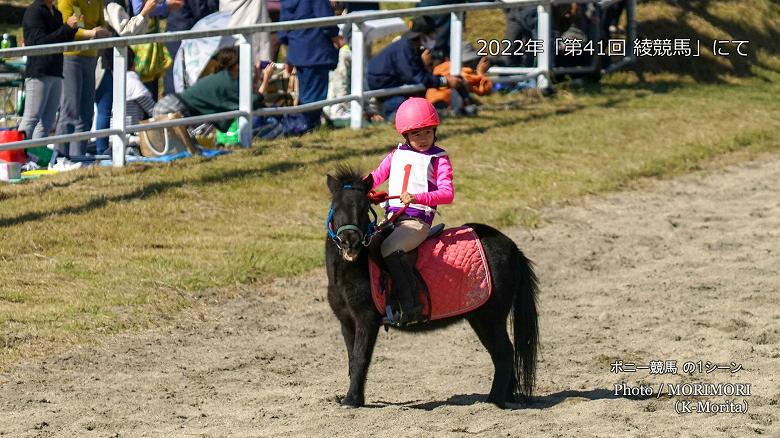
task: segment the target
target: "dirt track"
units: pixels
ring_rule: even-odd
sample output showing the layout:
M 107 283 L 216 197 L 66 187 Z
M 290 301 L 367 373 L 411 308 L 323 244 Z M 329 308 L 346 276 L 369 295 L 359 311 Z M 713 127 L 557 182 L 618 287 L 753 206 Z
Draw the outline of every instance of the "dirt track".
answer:
M 0 436 L 367 436 L 736 436 L 771 435 L 780 431 L 780 229 L 780 155 L 710 175 L 694 175 L 655 184 L 651 189 L 617 194 L 543 212 L 547 223 L 532 233 L 522 229 L 507 231 L 536 263 L 541 282 L 540 311 L 542 345 L 535 402 L 505 412 L 483 402 L 493 372 L 489 358 L 466 323 L 435 334 L 418 336 L 381 332 L 367 386 L 367 409 L 344 410 L 334 402 L 347 388 L 346 356 L 339 330 L 325 302 L 325 277 L 323 269 L 301 278 L 240 290 L 242 297 L 217 306 L 198 308 L 178 316 L 168 328 L 117 336 L 52 357 L 23 364 L 0 376 Z M 612 395 L 615 383 L 633 384 L 692 383 L 751 383 L 751 396 L 631 398 Z M 675 401 L 720 401 L 748 401 L 748 414 L 676 414 Z M 620 374 L 610 373 L 610 363 L 619 360 L 647 366 L 651 360 L 677 360 L 678 375 L 650 375 L 647 370 Z M 683 361 L 742 364 L 742 371 L 721 370 L 689 376 L 682 374 Z

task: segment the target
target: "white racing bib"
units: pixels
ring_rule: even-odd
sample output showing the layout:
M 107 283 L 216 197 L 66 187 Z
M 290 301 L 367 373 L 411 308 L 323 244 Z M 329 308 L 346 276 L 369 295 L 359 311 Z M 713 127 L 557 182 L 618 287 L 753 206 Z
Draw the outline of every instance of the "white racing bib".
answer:
M 389 179 L 389 196 L 400 196 L 403 191 L 403 184 L 407 167 L 410 169 L 410 173 L 406 190 L 409 194 L 425 193 L 429 191 L 429 182 L 434 179 L 432 163 L 433 158 L 448 155 L 445 151 L 432 155 L 428 155 L 411 150 L 401 149 L 399 144 L 399 147 L 393 155 Z M 435 210 L 431 207 L 419 204 L 410 204 L 410 207 L 430 214 Z M 391 207 L 400 208 L 404 205 L 398 198 L 388 200 Z

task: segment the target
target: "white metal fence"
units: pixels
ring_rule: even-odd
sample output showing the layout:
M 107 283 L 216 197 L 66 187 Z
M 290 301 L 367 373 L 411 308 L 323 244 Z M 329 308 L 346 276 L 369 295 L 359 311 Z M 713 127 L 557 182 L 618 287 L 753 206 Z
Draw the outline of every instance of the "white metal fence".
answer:
M 114 58 L 112 128 L 1 144 L 0 150 L 20 149 L 52 144 L 106 137 L 111 137 L 113 166 L 118 167 L 125 166 L 125 152 L 128 133 L 184 125 L 192 125 L 219 120 L 239 118 L 239 141 L 242 146 L 251 146 L 251 117 L 304 112 L 343 102 L 351 102 L 351 128 L 356 129 L 362 128 L 364 108 L 369 98 L 418 92 L 424 90 L 423 85 L 412 85 L 380 90 L 365 90 L 364 79 L 366 59 L 363 23 L 377 19 L 451 13 L 450 54 L 451 74 L 460 75 L 464 12 L 536 6 L 538 14 L 537 36 L 544 42 L 535 67 L 492 67 L 488 73 L 511 75 L 513 80 L 535 78 L 540 89 L 549 85 L 550 72 L 570 73 L 591 71 L 599 66 L 563 69 L 551 67 L 552 41 L 551 10 L 553 5 L 574 3 L 560 0 L 505 0 L 497 2 L 485 2 L 356 13 L 343 16 L 259 24 L 250 26 L 202 31 L 184 31 L 14 48 L 0 50 L 1 58 L 40 55 L 82 50 L 112 48 Z M 235 36 L 239 41 L 239 109 L 235 111 L 136 125 L 126 125 L 126 91 L 127 47 L 136 44 L 177 41 L 215 36 Z M 290 107 L 264 108 L 252 111 L 251 103 L 253 66 L 250 35 L 260 32 L 271 32 L 338 25 L 344 23 L 352 26 L 352 39 L 351 94 L 339 98 Z M 628 29 L 626 40 L 626 56 L 618 63 L 610 67 L 610 71 L 632 61 L 633 43 L 636 33 L 634 16 L 636 0 L 627 0 Z M 606 6 L 620 0 L 574 0 L 578 3 L 596 3 Z

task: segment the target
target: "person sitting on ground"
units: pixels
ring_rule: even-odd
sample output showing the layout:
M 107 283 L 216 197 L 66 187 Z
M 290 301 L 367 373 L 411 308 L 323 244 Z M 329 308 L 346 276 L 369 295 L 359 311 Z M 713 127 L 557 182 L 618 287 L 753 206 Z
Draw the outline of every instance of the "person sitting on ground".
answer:
M 329 73 L 328 91 L 327 98 L 328 100 L 342 97 L 350 94 L 351 80 L 350 74 L 351 66 L 351 49 L 341 33 L 335 42 L 339 47 L 339 58 L 337 67 Z M 350 119 L 351 102 L 343 102 L 341 103 L 323 107 L 323 112 L 328 119 L 338 121 Z
M 181 93 L 167 94 L 154 107 L 152 114 L 156 117 L 172 113 L 179 113 L 184 117 L 212 114 L 231 111 L 237 111 L 239 106 L 239 56 L 237 47 L 229 47 L 220 49 L 214 57 L 217 61 L 219 67 L 216 72 L 200 79 L 192 86 Z M 270 63 L 263 71 L 263 76 L 261 84 L 252 95 L 252 108 L 256 109 L 261 107 L 263 103 L 263 94 L 266 90 L 269 79 L 274 69 L 274 64 Z M 228 119 L 213 122 L 218 129 L 227 132 L 233 120 Z
M 149 119 L 152 115 L 155 104 L 152 94 L 143 83 L 139 75 L 134 70 L 134 53 L 128 47 L 128 69 L 126 79 L 126 114 L 130 119 L 130 124 L 138 124 L 142 120 Z
M 589 65 L 594 55 L 585 50 L 577 51 L 569 48 L 585 48 L 591 38 L 591 19 L 597 11 L 590 5 L 583 6 L 576 3 L 568 5 L 559 5 L 553 10 L 557 18 L 556 23 L 559 27 L 553 30 L 553 35 L 558 43 L 558 47 L 555 53 L 554 62 L 556 66 L 564 67 L 585 66 Z
M 199 20 L 219 10 L 219 0 L 186 0 L 180 9 L 171 9 L 166 20 L 166 31 L 169 32 L 190 30 Z M 164 94 L 169 94 L 175 92 L 173 76 L 173 67 L 166 70 L 163 80 L 163 84 Z M 175 57 L 183 41 L 171 41 L 164 43 L 171 56 Z
M 409 30 L 398 40 L 390 44 L 368 63 L 366 77 L 369 89 L 373 90 L 397 87 L 405 85 L 421 84 L 428 88 L 437 87 L 456 87 L 462 82 L 457 76 L 443 75 L 438 76 L 433 74 L 425 68 L 421 57 L 426 50 L 430 51 L 435 43 L 433 36 L 435 29 L 432 18 L 426 16 L 418 16 L 411 21 Z M 382 104 L 382 109 L 384 117 L 389 120 L 393 118 L 397 109 L 407 96 L 392 96 L 385 99 Z
M 426 92 L 426 98 L 438 109 L 454 115 L 474 115 L 477 111 L 470 93 L 480 96 L 489 95 L 492 91 L 493 83 L 486 75 L 490 65 L 487 57 L 480 57 L 470 43 L 465 43 L 462 50 L 462 61 L 461 76 L 464 81 L 464 86 L 455 88 L 456 92 L 448 88 L 429 88 Z M 449 73 L 451 65 L 448 60 L 435 66 L 432 72 L 437 75 L 444 75 Z

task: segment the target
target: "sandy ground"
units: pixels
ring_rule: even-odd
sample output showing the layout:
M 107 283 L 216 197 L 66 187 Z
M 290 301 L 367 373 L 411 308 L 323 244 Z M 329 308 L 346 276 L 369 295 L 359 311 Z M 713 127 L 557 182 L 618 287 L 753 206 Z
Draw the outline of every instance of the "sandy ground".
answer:
M 507 231 L 536 263 L 541 283 L 540 312 L 542 346 L 536 394 L 531 404 L 502 411 L 484 402 L 492 375 L 490 359 L 466 323 L 433 334 L 413 335 L 381 331 L 367 388 L 367 408 L 353 410 L 340 408 L 335 401 L 347 388 L 346 355 L 337 324 L 326 303 L 324 270 L 300 278 L 240 289 L 240 297 L 215 306 L 205 306 L 180 314 L 166 328 L 115 336 L 41 360 L 24 363 L 0 376 L 0 436 L 132 437 L 137 436 L 621 436 L 772 436 L 780 431 L 780 299 L 780 155 L 707 175 L 699 174 L 653 184 L 651 188 L 590 199 L 545 211 L 546 225 L 532 232 L 520 228 Z M 659 385 L 669 383 L 750 383 L 750 396 L 656 397 Z M 748 402 L 748 413 L 676 413 L 676 402 Z M 677 361 L 678 374 L 651 374 L 647 369 L 613 374 L 610 364 L 620 360 L 650 367 L 650 360 Z M 613 394 L 616 383 L 652 385 L 651 397 L 627 397 Z M 685 361 L 741 366 L 739 371 L 721 369 L 687 374 L 681 372 Z

